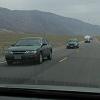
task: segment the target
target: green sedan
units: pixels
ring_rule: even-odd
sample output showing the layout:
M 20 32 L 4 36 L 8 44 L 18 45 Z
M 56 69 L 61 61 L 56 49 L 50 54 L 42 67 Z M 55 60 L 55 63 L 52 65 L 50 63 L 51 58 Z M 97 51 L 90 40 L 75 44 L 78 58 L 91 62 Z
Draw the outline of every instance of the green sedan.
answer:
M 31 62 L 35 61 L 34 62 L 42 63 L 44 59 L 44 58 L 48 58 L 50 61 L 52 58 L 52 48 L 48 41 L 44 38 L 40 37 L 30 37 L 32 38 L 28 37 L 30 38 L 26 38 L 18 40 L 17 42 L 7 49 L 5 51 L 5 58 L 7 62 L 8 65 L 14 64 L 12 63 L 17 61 L 26 62 L 29 61 L 27 62 L 33 61 Z

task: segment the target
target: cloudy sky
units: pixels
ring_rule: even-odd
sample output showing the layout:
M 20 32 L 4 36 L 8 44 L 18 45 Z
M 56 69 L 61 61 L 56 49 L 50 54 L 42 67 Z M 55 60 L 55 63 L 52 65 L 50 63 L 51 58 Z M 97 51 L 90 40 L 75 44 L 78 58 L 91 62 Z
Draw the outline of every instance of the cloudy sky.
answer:
M 38 10 L 50 12 L 54 13 L 67 17 L 76 18 L 84 21 L 87 22 L 94 24 L 96 24 L 100 25 L 100 0 L 0 0 L 0 7 L 3 7 L 8 8 L 13 10 L 17 9 L 15 10 Z

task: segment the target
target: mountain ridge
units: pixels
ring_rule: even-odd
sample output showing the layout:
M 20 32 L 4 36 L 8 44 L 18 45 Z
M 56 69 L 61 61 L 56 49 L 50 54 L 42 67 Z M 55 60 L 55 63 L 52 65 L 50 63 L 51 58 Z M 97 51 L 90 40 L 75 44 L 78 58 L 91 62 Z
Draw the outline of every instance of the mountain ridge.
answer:
M 100 27 L 99 25 L 95 25 L 76 19 L 67 17 L 63 17 L 63 16 L 52 13 L 40 11 L 38 10 L 12 10 L 5 8 L 0 7 L 0 29 L 4 29 L 13 31 L 17 32 L 21 32 L 36 33 L 40 33 L 57 34 L 78 34 L 82 35 L 87 34 L 92 34 L 97 33 L 95 34 L 100 34 Z

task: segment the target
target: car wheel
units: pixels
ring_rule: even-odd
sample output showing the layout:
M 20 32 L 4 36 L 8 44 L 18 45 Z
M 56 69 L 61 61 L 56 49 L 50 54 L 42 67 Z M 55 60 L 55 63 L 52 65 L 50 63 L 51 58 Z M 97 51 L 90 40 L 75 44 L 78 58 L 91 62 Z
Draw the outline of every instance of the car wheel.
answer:
M 51 50 L 48 57 L 47 55 L 48 60 L 51 60 L 52 58 L 52 53 Z
M 11 61 L 7 61 L 7 62 L 8 65 L 12 65 L 14 63 Z
M 76 46 L 76 49 L 80 48 L 78 47 L 80 46 Z
M 41 64 L 42 64 L 43 60 L 43 57 L 41 53 L 39 55 L 38 63 Z
M 66 49 L 70 49 L 71 48 L 67 46 Z

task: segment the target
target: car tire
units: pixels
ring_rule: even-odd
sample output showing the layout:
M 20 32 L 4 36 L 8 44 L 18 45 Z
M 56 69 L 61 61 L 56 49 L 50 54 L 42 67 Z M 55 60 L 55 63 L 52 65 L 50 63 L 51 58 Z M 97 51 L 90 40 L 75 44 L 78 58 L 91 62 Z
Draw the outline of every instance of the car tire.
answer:
M 11 61 L 7 61 L 7 62 L 8 65 L 12 65 L 14 63 Z
M 75 47 L 78 48 L 79 48 L 79 46 Z
M 42 53 L 39 54 L 38 63 L 41 64 L 43 63 L 43 58 Z
M 50 50 L 49 56 L 47 56 L 48 61 L 49 60 L 52 60 L 52 53 Z
M 66 49 L 70 49 L 71 48 L 67 46 Z

